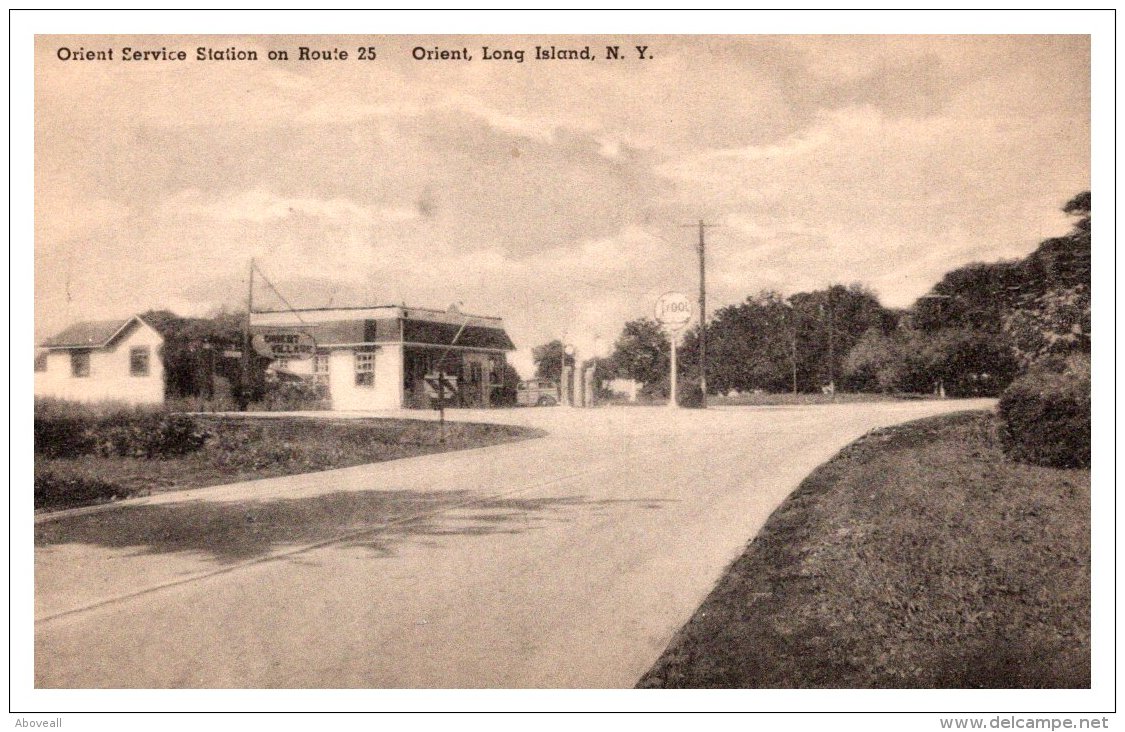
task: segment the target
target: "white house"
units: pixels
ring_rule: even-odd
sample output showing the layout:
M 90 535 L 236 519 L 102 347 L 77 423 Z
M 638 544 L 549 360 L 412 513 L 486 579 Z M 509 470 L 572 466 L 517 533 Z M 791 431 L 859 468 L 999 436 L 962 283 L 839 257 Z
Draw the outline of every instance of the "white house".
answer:
M 501 384 L 507 352 L 515 349 L 499 317 L 462 314 L 455 307 L 445 311 L 403 306 L 328 308 L 251 312 L 251 331 L 257 335 L 302 334 L 312 339 L 311 358 L 276 358 L 270 366 L 274 371 L 294 373 L 327 384 L 333 410 L 428 408 L 433 402 L 433 391 L 427 389 L 425 376 L 440 372 L 449 376 L 450 391 L 444 394 L 449 406 L 492 407 Z
M 42 342 L 35 363 L 34 395 L 84 402 L 119 401 L 136 404 L 158 404 L 164 401 L 164 371 L 160 350 L 163 343 L 163 337 L 137 315 L 124 320 L 94 321 L 76 323 Z

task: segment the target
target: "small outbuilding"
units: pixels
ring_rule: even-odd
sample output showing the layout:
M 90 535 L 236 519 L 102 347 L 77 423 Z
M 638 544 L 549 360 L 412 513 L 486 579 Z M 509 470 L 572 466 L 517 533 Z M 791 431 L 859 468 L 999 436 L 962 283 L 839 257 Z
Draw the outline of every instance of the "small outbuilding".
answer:
M 126 319 L 80 322 L 72 325 L 41 343 L 35 359 L 34 395 L 84 402 L 117 401 L 135 404 L 158 404 L 164 401 L 164 374 L 161 352 L 164 337 L 137 315 Z
M 251 312 L 251 331 L 259 348 L 275 348 L 270 368 L 276 372 L 294 374 L 327 385 L 333 410 L 428 408 L 434 404 L 438 380 L 447 406 L 492 407 L 501 388 L 507 353 L 515 348 L 499 317 L 465 314 L 454 308 L 445 311 L 404 306 L 303 309 Z

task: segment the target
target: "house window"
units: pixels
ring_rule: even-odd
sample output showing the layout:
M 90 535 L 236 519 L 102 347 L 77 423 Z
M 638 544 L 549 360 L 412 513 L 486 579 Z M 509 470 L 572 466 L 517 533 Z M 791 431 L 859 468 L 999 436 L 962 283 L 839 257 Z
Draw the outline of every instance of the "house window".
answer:
M 44 353 L 36 354 L 34 364 L 34 370 L 37 372 L 43 372 L 47 371 L 47 354 L 45 351 Z
M 72 377 L 83 378 L 90 376 L 90 351 L 71 351 L 71 371 Z
M 374 365 L 375 353 L 357 352 L 355 355 L 355 385 L 358 387 L 367 387 L 369 388 L 374 386 Z
M 130 375 L 136 377 L 147 377 L 150 372 L 150 351 L 148 346 L 139 346 L 130 348 Z

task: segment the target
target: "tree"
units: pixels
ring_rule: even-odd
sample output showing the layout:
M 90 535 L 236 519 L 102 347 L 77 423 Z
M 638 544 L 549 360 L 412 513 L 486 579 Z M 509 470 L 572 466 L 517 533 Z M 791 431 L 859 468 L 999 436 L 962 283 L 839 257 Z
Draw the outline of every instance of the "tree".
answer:
M 561 340 L 556 339 L 547 343 L 534 347 L 532 351 L 533 359 L 536 365 L 536 377 L 542 379 L 549 379 L 557 383 L 561 382 L 561 370 L 564 360 L 567 366 L 574 366 L 573 356 L 565 354 L 565 347 Z
M 505 361 L 502 365 L 499 383 L 499 388 L 495 390 L 493 406 L 515 406 L 517 402 L 517 394 L 520 377 L 518 371 L 510 364 Z
M 141 318 L 159 332 L 164 339 L 161 356 L 164 365 L 166 393 L 171 396 L 212 396 L 213 376 L 223 377 L 233 385 L 242 386 L 241 360 L 223 357 L 223 351 L 240 350 L 242 346 L 243 315 L 220 310 L 208 318 L 182 318 L 168 310 L 151 310 L 141 314 Z M 263 376 L 268 360 L 255 357 L 253 361 L 254 371 L 247 377 L 247 389 L 251 392 L 250 399 L 259 398 L 264 381 Z
M 1083 192 L 1072 198 L 1062 209 L 1077 220 L 1070 234 L 1042 241 L 1034 252 L 1021 260 L 970 264 L 948 272 L 930 293 L 918 299 L 910 310 L 911 327 L 926 331 L 948 328 L 969 328 L 994 333 L 1006 332 L 1019 342 L 1036 341 L 1030 331 L 1043 328 L 1041 341 L 1052 343 L 1063 337 L 1080 347 L 1088 341 L 1089 329 L 1083 308 L 1088 299 L 1090 284 L 1090 192 Z M 1035 346 L 1029 346 L 1028 358 L 1034 358 Z M 1077 339 L 1067 337 L 1075 328 Z M 1013 318 L 1013 314 L 1023 311 L 1023 315 Z
M 786 299 L 776 292 L 764 291 L 739 304 L 718 309 L 708 322 L 708 390 L 719 394 L 733 389 L 742 390 L 790 391 L 793 387 L 795 371 L 798 390 L 813 391 L 840 377 L 846 355 L 867 330 L 874 328 L 882 332 L 891 332 L 898 322 L 898 314 L 882 306 L 871 291 L 859 284 L 849 286 L 835 285 L 824 290 L 796 294 Z M 699 379 L 699 332 L 697 326 L 685 333 L 680 353 L 681 374 L 686 372 L 688 379 Z
M 616 342 L 612 359 L 618 376 L 631 378 L 643 384 L 646 393 L 667 395 L 670 370 L 670 342 L 659 323 L 653 320 L 644 318 L 627 322 Z
M 1069 235 L 1046 240 L 1024 261 L 1029 285 L 1017 303 L 1005 313 L 1001 321 L 1004 332 L 1011 338 L 1021 363 L 1025 370 L 1040 358 L 1065 356 L 1070 353 L 1089 353 L 1091 346 L 1091 224 L 1090 195 L 1088 191 L 1076 195 L 1062 209 L 1077 219 Z
M 863 336 L 846 358 L 843 382 L 847 388 L 863 391 L 892 391 L 914 393 L 929 393 L 939 389 L 951 396 L 995 396 L 1011 382 L 1018 370 L 1014 353 L 1004 338 L 979 330 L 950 328 L 934 331 L 902 329 L 889 336 L 872 329 Z
M 596 397 L 600 399 L 608 397 L 611 393 L 607 387 L 602 386 L 617 377 L 618 373 L 617 365 L 612 356 L 609 357 L 597 358 L 593 359 L 594 375 L 593 375 L 596 393 Z
M 1038 360 L 1050 356 L 1063 356 L 1073 352 L 1090 353 L 1091 312 L 1089 288 L 1075 287 L 1048 292 L 1004 316 L 1003 330 L 1011 339 L 1021 365 L 1026 369 Z
M 798 384 L 801 391 L 815 391 L 824 385 L 836 382 L 845 371 L 844 363 L 848 353 L 872 327 L 886 334 L 894 330 L 898 321 L 897 314 L 881 305 L 873 292 L 859 283 L 848 286 L 837 284 L 826 289 L 792 295 L 788 300 L 793 309 L 793 326 L 796 340 Z
M 875 392 L 888 392 L 900 390 L 906 365 L 900 342 L 877 328 L 870 328 L 860 339 L 845 358 L 841 385 L 848 391 Z
M 1027 272 L 1020 261 L 1002 261 L 993 263 L 973 263 L 948 272 L 930 293 L 918 299 L 910 309 L 912 327 L 925 331 L 947 328 L 971 328 L 993 332 L 999 332 L 1003 314 L 1015 306 L 1026 286 Z
M 1084 191 L 1075 196 L 1063 207 L 1063 211 L 1068 214 L 1079 216 L 1080 220 L 1076 224 L 1076 228 L 1086 231 L 1090 231 L 1091 195 L 1090 191 Z

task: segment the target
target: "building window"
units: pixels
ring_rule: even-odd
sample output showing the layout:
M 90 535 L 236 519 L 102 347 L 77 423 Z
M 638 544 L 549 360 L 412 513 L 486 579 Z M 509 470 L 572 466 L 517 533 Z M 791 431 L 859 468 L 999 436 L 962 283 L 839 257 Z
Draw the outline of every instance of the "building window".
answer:
M 71 351 L 71 371 L 72 377 L 81 378 L 89 377 L 91 372 L 90 363 L 90 351 Z
M 318 353 L 314 358 L 314 382 L 320 384 L 329 384 L 329 357 L 328 353 Z
M 34 370 L 37 372 L 43 372 L 47 371 L 47 352 L 36 354 L 34 364 Z
M 374 367 L 375 353 L 357 352 L 355 355 L 355 385 L 358 387 L 374 387 Z
M 150 351 L 148 346 L 139 346 L 130 348 L 130 375 L 136 377 L 147 377 L 150 372 Z

